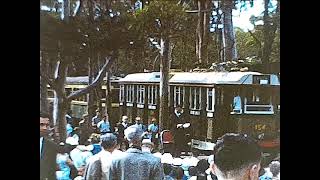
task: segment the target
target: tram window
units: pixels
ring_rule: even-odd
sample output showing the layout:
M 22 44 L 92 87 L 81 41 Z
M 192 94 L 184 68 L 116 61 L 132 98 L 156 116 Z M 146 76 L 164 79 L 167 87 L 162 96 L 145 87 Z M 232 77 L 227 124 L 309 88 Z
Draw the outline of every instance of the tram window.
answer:
M 174 107 L 176 107 L 178 105 L 182 106 L 183 108 L 184 104 L 185 87 L 174 86 Z
M 125 94 L 124 89 L 124 85 L 120 85 L 119 101 L 121 102 L 124 102 L 124 92 Z
M 213 88 L 207 88 L 207 106 L 206 110 L 210 112 L 213 112 L 214 111 L 215 97 L 214 99 L 215 89 Z
M 126 102 L 133 103 L 134 97 L 134 85 L 127 85 L 127 90 L 126 94 L 127 92 L 126 96 L 127 94 L 126 98 Z
M 148 104 L 153 105 L 157 104 L 156 103 L 157 97 L 157 86 L 153 85 L 149 86 L 148 87 Z
M 190 90 L 190 109 L 195 110 L 200 110 L 201 108 L 201 87 L 191 87 Z
M 137 85 L 137 103 L 142 104 L 144 104 L 145 92 L 145 87 L 142 85 Z
M 271 98 L 271 94 L 270 94 L 266 92 L 262 89 L 251 89 L 247 94 L 246 100 L 247 98 L 247 104 L 270 104 Z

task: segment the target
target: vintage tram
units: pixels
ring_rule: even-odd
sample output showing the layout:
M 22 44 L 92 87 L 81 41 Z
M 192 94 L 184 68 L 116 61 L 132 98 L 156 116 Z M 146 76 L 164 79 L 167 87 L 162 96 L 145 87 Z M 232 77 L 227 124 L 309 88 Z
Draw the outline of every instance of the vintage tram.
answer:
M 198 142 L 213 142 L 224 133 L 231 132 L 246 133 L 258 139 L 260 144 L 264 148 L 278 148 L 280 142 L 279 138 L 280 126 L 280 82 L 278 76 L 273 74 L 264 74 L 256 72 L 171 72 L 169 82 L 169 108 L 173 113 L 173 108 L 178 105 L 183 106 L 184 112 L 188 114 L 192 129 L 192 138 Z M 159 107 L 159 94 L 160 72 L 152 72 L 150 73 L 140 73 L 130 74 L 118 81 L 120 90 L 119 93 L 119 113 L 122 115 L 127 115 L 132 122 L 135 116 L 141 116 L 145 124 L 148 124 L 152 115 L 158 117 Z
M 119 104 L 118 100 L 119 88 L 118 81 L 121 77 L 111 77 L 110 80 L 110 92 L 112 112 L 111 118 L 118 122 L 118 117 L 120 116 L 118 110 Z M 77 77 L 67 77 L 66 80 L 65 91 L 67 95 L 71 94 L 71 93 L 80 89 L 82 89 L 88 86 L 88 76 L 79 76 Z M 72 101 L 71 100 L 71 105 L 70 110 L 72 111 L 72 115 L 75 119 L 79 119 L 81 118 L 83 114 L 87 114 L 88 97 L 88 95 L 84 95 Z M 106 82 L 107 82 L 105 77 L 102 84 L 102 88 L 97 91 L 101 91 L 100 96 L 101 94 L 101 101 L 100 99 L 101 105 L 101 107 L 104 108 L 106 104 L 106 91 L 107 87 Z M 53 90 L 48 85 L 48 99 L 50 103 L 51 104 L 52 104 L 54 96 Z M 95 105 L 98 109 L 99 106 L 97 101 Z

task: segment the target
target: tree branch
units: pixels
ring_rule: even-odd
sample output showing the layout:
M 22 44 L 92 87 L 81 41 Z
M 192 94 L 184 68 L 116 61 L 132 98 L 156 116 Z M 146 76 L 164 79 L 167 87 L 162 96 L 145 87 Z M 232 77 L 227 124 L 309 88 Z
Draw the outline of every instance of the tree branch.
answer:
M 88 93 L 98 86 L 105 76 L 106 72 L 110 67 L 112 64 L 114 59 L 113 55 L 110 57 L 106 58 L 106 62 L 105 63 L 99 72 L 97 77 L 96 77 L 92 83 L 83 89 L 81 89 L 70 94 L 67 98 L 68 101 L 70 101 Z
M 42 78 L 49 84 L 52 89 L 56 89 L 56 85 L 55 81 L 49 78 L 46 74 L 41 71 L 40 70 L 40 74 L 41 78 Z
M 262 46 L 262 45 L 261 41 L 252 33 L 253 32 L 248 29 L 248 31 L 252 37 L 256 40 L 259 45 L 260 50 Z
M 74 16 L 79 16 L 82 10 L 83 6 L 83 0 L 79 0 L 79 5 L 76 11 L 73 16 L 76 17 Z

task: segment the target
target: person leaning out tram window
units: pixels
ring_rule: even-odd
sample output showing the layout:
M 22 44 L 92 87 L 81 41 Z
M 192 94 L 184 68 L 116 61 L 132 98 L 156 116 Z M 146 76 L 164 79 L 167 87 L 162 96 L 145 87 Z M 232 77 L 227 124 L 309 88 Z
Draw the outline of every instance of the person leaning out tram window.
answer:
M 241 97 L 238 95 L 234 97 L 233 100 L 233 112 L 237 113 L 241 113 L 241 106 L 242 108 Z

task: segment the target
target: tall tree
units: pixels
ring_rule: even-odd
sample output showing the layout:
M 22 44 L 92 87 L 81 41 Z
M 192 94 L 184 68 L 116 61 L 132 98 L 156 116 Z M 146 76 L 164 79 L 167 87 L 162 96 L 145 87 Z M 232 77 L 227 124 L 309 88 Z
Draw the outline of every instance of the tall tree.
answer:
M 101 20 L 88 28 L 88 17 L 83 7 L 87 7 L 83 4 L 78 9 L 81 13 L 74 12 L 73 16 L 66 14 L 68 11 L 62 11 L 65 19 L 62 22 L 59 18 L 59 14 L 56 13 L 40 11 L 41 23 L 40 30 L 41 34 L 41 50 L 54 54 L 52 59 L 56 59 L 55 75 L 53 77 L 49 74 L 41 73 L 41 77 L 43 77 L 54 91 L 55 95 L 54 108 L 53 117 L 54 115 L 54 122 L 59 126 L 60 140 L 64 141 L 66 137 L 65 124 L 65 114 L 70 105 L 71 100 L 86 94 L 98 87 L 106 73 L 107 69 L 109 69 L 115 59 L 114 54 L 114 50 L 120 48 L 123 44 L 128 43 L 126 37 L 126 17 L 127 13 L 123 13 L 123 17 L 119 17 L 118 14 L 110 13 L 109 15 L 113 17 L 109 20 Z M 85 88 L 67 95 L 64 90 L 68 67 L 73 63 L 77 63 L 78 59 L 83 59 L 83 57 L 88 57 L 90 50 L 87 46 L 90 44 L 95 51 L 91 52 L 90 57 L 96 56 L 99 51 L 104 60 L 103 65 L 98 73 L 95 74 L 95 77 L 91 84 Z M 99 13 L 95 13 L 94 19 L 99 19 Z M 67 8 L 68 3 L 66 2 L 63 7 Z M 100 9 L 97 8 L 95 3 L 95 10 Z
M 223 41 L 224 47 L 224 57 L 225 57 L 224 61 L 228 61 L 235 60 L 237 59 L 236 42 L 233 25 L 232 16 L 232 10 L 234 7 L 234 1 L 232 0 L 224 0 L 222 1 L 223 21 L 223 37 L 224 43 Z
M 272 50 L 272 46 L 275 38 L 277 28 L 279 24 L 280 2 L 280 0 L 277 0 L 277 5 L 273 18 L 271 17 L 269 12 L 270 0 L 264 0 L 264 6 L 263 23 L 264 21 L 263 30 L 263 41 L 264 43 L 262 51 L 262 62 L 264 69 L 265 72 L 268 73 L 270 72 L 270 63 L 269 61 Z
M 169 90 L 169 57 L 170 41 L 178 36 L 180 31 L 182 31 L 184 27 L 182 26 L 186 20 L 186 15 L 184 7 L 173 1 L 168 2 L 164 0 L 157 1 L 153 1 L 147 6 L 143 10 L 136 13 L 137 27 L 144 32 L 146 38 L 155 37 L 160 40 L 160 96 L 159 119 L 159 125 L 161 129 L 168 127 L 169 109 L 169 103 L 168 98 Z

